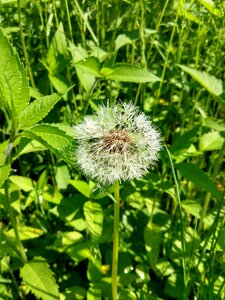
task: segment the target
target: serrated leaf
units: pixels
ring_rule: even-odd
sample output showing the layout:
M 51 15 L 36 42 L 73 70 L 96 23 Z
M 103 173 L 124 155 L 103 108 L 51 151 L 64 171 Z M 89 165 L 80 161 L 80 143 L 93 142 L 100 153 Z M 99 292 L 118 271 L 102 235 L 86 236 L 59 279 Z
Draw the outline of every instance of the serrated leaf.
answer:
M 197 166 L 193 164 L 189 163 L 182 163 L 178 165 L 177 164 L 177 168 L 181 174 L 183 176 L 188 180 L 194 183 L 197 187 L 198 188 L 206 191 L 210 193 L 216 197 L 220 197 L 222 195 L 221 194 L 216 187 L 216 186 L 213 181 L 209 178 L 209 176 L 205 173 Z
M 207 151 L 220 150 L 225 140 L 225 136 L 223 136 L 221 132 L 215 131 L 216 132 L 212 132 L 204 134 L 200 137 L 199 144 L 199 150 L 203 151 Z
M 11 167 L 10 165 L 3 165 L 5 166 L 0 166 L 0 187 L 2 186 L 5 181 L 8 177 L 10 173 Z
M 83 59 L 75 63 L 75 67 L 81 70 L 82 71 L 87 73 L 96 77 L 102 77 L 102 75 L 100 73 L 100 62 L 98 58 L 96 57 L 90 57 Z
M 51 94 L 53 95 L 46 96 L 36 99 L 26 107 L 24 111 L 21 114 L 19 118 L 19 129 L 23 129 L 24 130 L 29 128 L 33 126 L 43 119 L 49 112 L 59 100 L 60 100 L 61 96 L 57 94 Z
M 219 97 L 223 97 L 225 92 L 225 84 L 222 80 L 215 77 L 205 72 L 199 71 L 195 69 L 193 69 L 183 65 L 178 65 L 179 67 L 190 75 L 197 81 L 210 93 L 215 96 Z
M 20 60 L 16 51 L 9 42 L 7 37 L 6 37 L 1 29 L 0 30 L 0 83 L 0 100 L 3 106 L 5 106 L 11 111 L 13 119 L 17 120 L 20 114 L 25 108 L 29 102 L 29 86 L 26 72 L 23 65 Z
M 90 201 L 86 201 L 84 205 L 84 214 L 87 225 L 87 227 L 91 235 L 91 237 L 93 240 L 98 242 L 100 239 L 102 234 L 103 224 L 103 211 L 101 205 L 98 203 Z
M 72 130 L 70 126 L 66 126 L 66 125 L 61 126 L 56 124 L 41 124 L 33 127 L 28 130 L 23 131 L 21 134 L 22 136 L 37 140 L 41 143 L 47 148 L 53 152 L 57 155 L 61 156 L 64 160 L 70 163 L 74 164 L 74 153 L 73 149 L 74 145 L 74 141 L 73 137 L 68 135 L 67 133 L 72 133 Z
M 49 266 L 47 262 L 44 258 L 40 257 L 36 257 L 24 265 L 20 272 L 20 274 L 22 278 L 24 283 L 27 287 L 38 299 L 42 298 L 42 300 L 54 300 L 59 299 L 59 294 L 58 285 L 57 285 L 52 271 L 51 271 Z
M 103 75 L 107 76 L 105 77 L 111 80 L 115 80 L 125 82 L 134 82 L 138 83 L 153 82 L 160 81 L 160 78 L 151 73 L 147 70 L 138 67 L 133 65 L 126 64 L 120 63 L 122 64 L 117 63 L 119 64 L 115 64 L 112 68 L 107 68 L 107 72 L 104 74 L 102 74 L 103 69 L 101 72 L 102 76 Z
M 85 181 L 77 180 L 70 180 L 70 184 L 75 187 L 78 191 L 84 195 L 85 197 L 90 198 L 91 190 L 89 186 Z

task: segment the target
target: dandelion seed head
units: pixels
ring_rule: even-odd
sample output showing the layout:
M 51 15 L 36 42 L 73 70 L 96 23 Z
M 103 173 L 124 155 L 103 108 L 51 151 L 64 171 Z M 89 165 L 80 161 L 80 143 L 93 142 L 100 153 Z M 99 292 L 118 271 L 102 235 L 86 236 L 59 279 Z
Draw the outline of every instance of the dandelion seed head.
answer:
M 82 123 L 74 127 L 75 135 L 78 145 L 76 149 L 77 163 L 82 172 L 90 178 L 102 185 L 112 185 L 116 180 L 123 181 L 136 179 L 140 179 L 157 160 L 157 154 L 161 147 L 161 141 L 160 134 L 152 124 L 148 117 L 141 112 L 131 103 L 121 103 L 111 107 L 107 106 L 101 106 L 95 115 L 85 117 Z

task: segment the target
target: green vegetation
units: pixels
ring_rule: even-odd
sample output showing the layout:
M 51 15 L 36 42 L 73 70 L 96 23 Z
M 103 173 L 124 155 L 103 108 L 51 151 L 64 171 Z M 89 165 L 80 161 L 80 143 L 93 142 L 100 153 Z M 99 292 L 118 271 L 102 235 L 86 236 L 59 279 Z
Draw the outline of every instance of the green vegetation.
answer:
M 86 115 L 95 113 L 101 104 L 131 101 L 150 117 L 160 131 L 164 144 L 157 164 L 143 179 L 120 183 L 119 257 L 118 272 L 118 292 L 120 300 L 193 299 L 204 300 L 225 299 L 225 205 L 224 200 L 225 170 L 225 5 L 222 0 L 168 1 L 112 1 L 0 0 L 0 230 L 0 299 L 87 300 L 112 299 L 112 286 L 113 209 L 117 193 L 113 195 L 113 189 L 99 190 L 94 182 L 83 176 L 76 166 L 74 130 L 73 126 L 79 124 Z

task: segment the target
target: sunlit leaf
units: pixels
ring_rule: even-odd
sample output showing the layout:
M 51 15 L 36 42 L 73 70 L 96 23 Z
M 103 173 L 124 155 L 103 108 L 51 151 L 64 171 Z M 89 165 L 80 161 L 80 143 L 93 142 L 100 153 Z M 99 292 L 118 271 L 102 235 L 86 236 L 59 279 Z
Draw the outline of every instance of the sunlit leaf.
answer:
M 29 88 L 27 76 L 26 72 L 23 65 L 20 60 L 16 51 L 11 45 L 1 29 L 0 30 L 0 84 L 0 104 L 10 110 L 14 120 L 17 120 L 21 112 L 25 109 L 29 102 Z
M 41 257 L 35 257 L 30 261 L 23 266 L 20 272 L 20 274 L 24 283 L 27 287 L 37 298 L 41 298 L 44 300 L 58 300 L 59 298 L 59 293 L 58 286 L 53 275 L 53 273 L 50 269 L 49 265 L 45 259 Z

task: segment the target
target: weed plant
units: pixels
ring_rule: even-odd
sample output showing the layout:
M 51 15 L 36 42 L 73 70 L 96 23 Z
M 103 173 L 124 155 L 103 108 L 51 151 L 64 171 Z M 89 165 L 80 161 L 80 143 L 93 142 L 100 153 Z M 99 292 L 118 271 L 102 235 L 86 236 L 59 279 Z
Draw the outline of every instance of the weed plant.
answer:
M 146 176 L 139 180 L 121 182 L 120 193 L 120 203 L 118 285 L 119 299 L 169 299 L 196 299 L 200 300 L 225 299 L 225 219 L 224 189 L 225 111 L 225 6 L 222 0 L 208 1 L 199 0 L 191 1 L 109 1 L 7 0 L 0 0 L 0 9 L 0 195 L 0 299 L 41 299 L 45 300 L 100 299 L 112 299 L 111 282 L 113 230 L 113 190 L 96 190 L 96 183 L 81 174 L 76 162 L 75 151 L 74 126 L 81 123 L 85 116 L 96 113 L 100 105 L 132 102 L 150 118 L 160 131 L 164 145 L 161 151 L 158 165 L 152 168 Z

